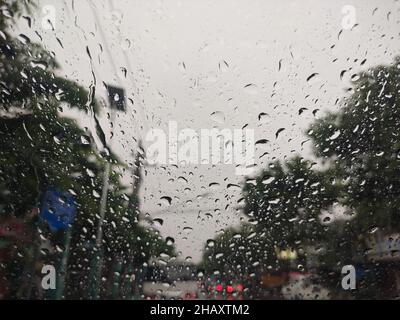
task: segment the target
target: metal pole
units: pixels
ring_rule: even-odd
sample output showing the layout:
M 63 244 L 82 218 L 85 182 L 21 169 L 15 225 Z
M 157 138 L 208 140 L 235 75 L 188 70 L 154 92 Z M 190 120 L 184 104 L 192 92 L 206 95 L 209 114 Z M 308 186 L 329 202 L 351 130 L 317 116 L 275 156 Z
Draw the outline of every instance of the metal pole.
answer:
M 65 236 L 64 249 L 64 250 L 61 261 L 59 270 L 57 274 L 57 280 L 56 295 L 54 299 L 59 300 L 63 299 L 63 297 L 65 286 L 65 281 L 67 270 L 68 261 L 72 234 L 72 226 L 69 226 Z
M 120 297 L 120 287 L 121 277 L 122 267 L 122 263 L 120 259 L 116 259 L 116 260 L 114 263 L 113 277 L 112 290 L 112 299 L 119 299 Z
M 107 198 L 109 187 L 109 177 L 110 173 L 111 165 L 108 161 L 105 167 L 104 177 L 103 178 L 103 183 L 101 199 L 100 206 L 100 215 L 97 232 L 96 241 L 96 247 L 101 247 L 102 243 L 103 232 L 102 228 L 105 216 L 107 202 Z
M 91 294 L 91 299 L 98 299 L 101 283 L 101 278 L 103 262 L 102 242 L 103 236 L 103 224 L 105 216 L 107 203 L 107 198 L 109 187 L 109 179 L 111 167 L 111 163 L 107 162 L 103 178 L 103 183 L 101 199 L 100 204 L 100 215 L 98 224 L 95 249 L 97 253 L 94 258 L 92 267 L 94 276 L 92 280 L 93 282 L 93 286 Z
M 98 226 L 96 241 L 96 249 L 98 250 L 94 260 L 93 258 L 94 265 L 92 266 L 95 277 L 93 280 L 92 298 L 97 299 L 99 295 L 100 288 L 103 259 L 102 243 L 103 233 L 102 227 L 106 210 L 108 189 L 109 189 L 109 178 L 111 167 L 110 163 L 107 163 L 105 170 L 103 183 L 103 187 L 101 200 L 100 215 L 100 220 Z M 91 10 L 97 24 L 100 35 L 102 39 L 105 44 L 105 51 L 109 58 L 109 62 L 117 77 L 119 85 L 121 86 L 121 81 L 119 77 L 120 73 L 117 68 L 114 62 L 114 58 L 111 52 L 110 52 L 106 37 L 103 31 L 101 21 L 99 18 L 92 0 L 89 0 L 90 4 Z M 130 66 L 129 61 L 124 52 L 124 58 L 128 66 Z M 112 1 L 109 1 L 109 5 L 112 11 L 114 8 Z M 115 113 L 112 109 L 112 118 L 115 118 Z M 138 99 L 137 103 L 141 104 L 140 99 Z M 111 148 L 112 141 L 111 139 L 109 146 Z M 141 122 L 146 125 L 146 120 Z M 145 109 L 142 107 L 143 111 Z M 134 82 L 131 84 L 134 85 Z

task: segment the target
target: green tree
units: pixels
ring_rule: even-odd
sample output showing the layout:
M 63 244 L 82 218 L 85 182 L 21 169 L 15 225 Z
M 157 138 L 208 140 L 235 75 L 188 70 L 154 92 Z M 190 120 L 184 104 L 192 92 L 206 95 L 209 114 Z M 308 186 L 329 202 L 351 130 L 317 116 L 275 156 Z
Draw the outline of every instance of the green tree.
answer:
M 276 258 L 273 248 L 292 248 L 302 255 L 306 246 L 313 246 L 318 249 L 318 272 L 332 289 L 339 288 L 340 280 L 337 275 L 341 266 L 351 263 L 367 262 L 368 248 L 365 241 L 370 235 L 395 233 L 400 231 L 399 201 L 400 197 L 400 135 L 398 130 L 400 115 L 400 58 L 396 58 L 393 64 L 385 66 L 377 66 L 355 76 L 350 96 L 344 99 L 343 105 L 338 111 L 330 113 L 313 123 L 307 133 L 313 139 L 315 155 L 320 164 L 315 163 L 296 157 L 284 162 L 274 161 L 254 179 L 248 180 L 243 191 L 245 202 L 245 212 L 249 217 L 257 236 L 248 241 L 246 236 L 237 237 L 243 232 L 230 230 L 215 239 L 216 245 L 210 249 L 206 248 L 203 261 L 211 269 L 224 270 L 223 265 L 215 256 L 225 257 L 244 268 L 259 260 L 264 270 L 280 268 L 281 264 Z M 340 204 L 351 215 L 344 220 L 333 217 L 332 221 L 320 221 L 322 210 L 330 210 L 333 204 Z M 376 289 L 377 281 L 374 277 L 375 282 L 367 285 L 362 283 L 356 297 L 379 297 L 380 293 Z M 237 250 L 239 243 L 242 250 Z
M 398 230 L 400 221 L 399 209 L 400 201 L 400 137 L 399 131 L 400 107 L 400 61 L 398 57 L 392 65 L 375 67 L 360 73 L 354 83 L 351 95 L 345 99 L 343 107 L 337 112 L 331 113 L 312 125 L 309 135 L 314 141 L 316 155 L 330 164 L 346 187 L 343 196 L 343 203 L 353 209 L 356 216 L 355 222 L 359 228 L 359 232 L 369 232 L 376 228 L 388 231 Z
M 295 157 L 282 164 L 279 160 L 269 164 L 268 169 L 264 170 L 251 183 L 247 182 L 244 189 L 245 209 L 246 215 L 257 221 L 257 229 L 265 233 L 270 245 L 283 249 L 290 247 L 300 246 L 322 238 L 324 232 L 319 218 L 321 210 L 329 208 L 337 199 L 338 187 L 335 183 L 335 177 L 331 171 L 319 171 L 314 168 L 316 164 L 299 157 Z
M 232 228 L 225 230 L 213 240 L 209 240 L 205 248 L 203 256 L 202 267 L 211 273 L 213 272 L 222 273 L 226 276 L 235 276 L 240 277 L 247 273 L 251 273 L 259 264 L 259 257 L 264 254 L 264 249 L 260 244 L 264 243 L 259 241 L 264 239 L 261 234 L 256 234 L 253 226 L 249 224 L 245 224 L 238 229 Z M 259 254 L 256 254 L 257 250 Z
M 287 262 L 278 260 L 277 251 L 290 249 L 295 250 L 299 255 L 299 261 L 305 263 L 305 248 L 316 244 L 327 239 L 326 234 L 327 228 L 321 222 L 320 215 L 322 210 L 327 209 L 337 201 L 339 186 L 335 184 L 335 177 L 332 171 L 319 171 L 314 168 L 315 164 L 300 157 L 295 157 L 284 163 L 277 161 L 269 164 L 267 169 L 258 174 L 255 178 L 247 180 L 243 191 L 245 203 L 244 211 L 249 219 L 249 223 L 242 226 L 239 230 L 229 229 L 215 239 L 212 247 L 206 247 L 203 258 L 203 264 L 210 272 L 217 270 L 226 274 L 235 274 L 239 277 L 244 274 L 257 273 L 258 277 L 262 272 L 279 270 L 283 267 L 288 267 Z

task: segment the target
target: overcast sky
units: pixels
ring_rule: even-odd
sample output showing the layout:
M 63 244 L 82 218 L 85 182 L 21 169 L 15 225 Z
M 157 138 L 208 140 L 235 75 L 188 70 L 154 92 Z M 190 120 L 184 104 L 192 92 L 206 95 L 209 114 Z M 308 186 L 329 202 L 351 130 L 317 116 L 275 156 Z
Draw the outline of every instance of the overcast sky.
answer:
M 22 18 L 16 31 L 25 33 L 54 53 L 61 66 L 60 74 L 76 81 L 88 88 L 93 80 L 92 69 L 96 75 L 98 98 L 105 98 L 102 82 L 124 87 L 133 104 L 129 103 L 127 113 L 118 114 L 114 122 L 114 138 L 109 143 L 124 161 L 131 162 L 136 140 L 144 138 L 151 128 L 167 129 L 169 121 L 176 121 L 179 129 L 190 128 L 195 130 L 217 128 L 239 129 L 246 125 L 255 131 L 256 140 L 266 139 L 270 142 L 256 149 L 257 170 L 262 169 L 269 161 L 299 154 L 311 158 L 310 143 L 301 144 L 306 140 L 304 133 L 311 121 L 328 111 L 336 109 L 335 101 L 345 98 L 351 75 L 363 69 L 382 63 L 390 63 L 399 52 L 400 37 L 399 32 L 400 3 L 394 0 L 356 0 L 352 1 L 302 0 L 247 0 L 168 0 L 164 1 L 142 0 L 87 0 L 71 1 L 39 1 L 32 28 Z M 168 166 L 147 168 L 141 192 L 142 210 L 155 218 L 161 218 L 164 222 L 160 228 L 162 235 L 175 238 L 178 250 L 182 252 L 181 258 L 192 257 L 195 262 L 200 260 L 204 243 L 218 232 L 240 222 L 240 211 L 236 209 L 240 195 L 240 188 L 225 188 L 229 184 L 243 184 L 243 178 L 235 175 L 234 165 Z M 55 30 L 44 30 L 41 25 L 43 15 L 41 9 L 49 3 L 56 8 Z M 348 4 L 355 8 L 357 26 L 349 30 L 342 30 L 342 8 Z M 91 119 L 75 112 L 68 112 L 83 126 L 93 129 Z M 110 124 L 104 111 L 101 122 L 109 139 Z M 159 199 L 164 196 L 172 197 L 172 206 Z M 286 128 L 276 140 L 275 133 L 279 128 Z M 312 73 L 319 73 L 310 82 L 305 81 Z M 342 70 L 348 70 L 342 80 L 339 76 Z M 91 51 L 92 62 L 87 54 L 86 47 Z M 299 108 L 308 108 L 299 116 Z M 359 66 L 365 58 L 366 64 Z

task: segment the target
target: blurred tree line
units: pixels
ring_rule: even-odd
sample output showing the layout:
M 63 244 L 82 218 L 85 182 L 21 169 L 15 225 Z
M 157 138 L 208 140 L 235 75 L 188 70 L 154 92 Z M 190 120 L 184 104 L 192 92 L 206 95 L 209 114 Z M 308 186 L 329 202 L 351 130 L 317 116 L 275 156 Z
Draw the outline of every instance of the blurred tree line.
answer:
M 373 270 L 380 267 L 380 262 L 368 260 L 368 253 L 371 249 L 367 243 L 368 238 L 400 233 L 399 203 L 400 199 L 400 121 L 400 58 L 396 58 L 392 64 L 375 67 L 354 76 L 349 96 L 344 99 L 341 108 L 313 122 L 306 133 L 313 143 L 315 160 L 308 160 L 298 156 L 282 161 L 273 161 L 254 178 L 247 178 L 243 190 L 245 205 L 244 211 L 249 221 L 238 230 L 232 228 L 216 238 L 213 246 L 204 249 L 203 264 L 210 272 L 218 272 L 228 277 L 239 278 L 251 274 L 258 282 L 260 274 L 287 270 L 317 273 L 332 290 L 341 290 L 340 268 L 347 264 L 365 264 L 374 265 L 370 271 L 373 282 L 359 284 L 359 288 L 354 293 L 354 297 L 366 298 L 382 297 L 377 287 L 379 280 Z M 279 257 L 280 250 L 293 250 L 297 256 L 294 266 Z M 342 208 L 340 215 L 334 208 Z M 391 268 L 399 269 L 394 263 Z M 391 252 L 394 256 L 400 252 Z
M 47 190 L 54 189 L 71 194 L 76 202 L 76 217 L 70 229 L 71 235 L 63 298 L 132 298 L 139 293 L 139 276 L 145 262 L 162 253 L 173 254 L 173 248 L 167 245 L 157 232 L 140 224 L 138 192 L 140 185 L 141 154 L 138 149 L 134 168 L 137 179 L 132 191 L 121 184 L 116 168 L 123 166 L 112 152 L 105 148 L 99 151 L 93 141 L 93 137 L 87 129 L 80 128 L 75 121 L 62 116 L 65 108 L 76 108 L 94 116 L 101 138 L 101 128 L 97 119 L 99 108 L 98 104 L 85 89 L 74 82 L 57 76 L 55 72 L 59 67 L 52 53 L 33 43 L 24 35 L 14 36 L 10 30 L 17 16 L 35 9 L 30 1 L 12 1 L 0 0 L 0 203 L 0 298 L 55 298 L 41 290 L 42 265 L 52 264 L 57 268 L 64 256 L 66 231 L 52 232 L 40 216 L 43 197 Z M 98 224 L 104 172 L 108 163 L 111 167 L 102 242 L 103 266 L 98 294 L 90 295 L 89 288 L 93 278 L 93 264 L 100 263 L 96 258 L 96 229 Z

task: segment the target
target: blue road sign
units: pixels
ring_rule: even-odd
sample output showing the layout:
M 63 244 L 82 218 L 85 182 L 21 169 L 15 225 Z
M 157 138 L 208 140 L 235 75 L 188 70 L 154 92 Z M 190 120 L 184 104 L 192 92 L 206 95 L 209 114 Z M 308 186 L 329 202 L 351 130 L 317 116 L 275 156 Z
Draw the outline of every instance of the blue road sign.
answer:
M 66 192 L 60 192 L 53 189 L 47 190 L 44 196 L 40 215 L 41 219 L 47 223 L 51 231 L 54 232 L 61 230 L 66 230 L 73 223 L 76 213 L 76 204 L 75 199 L 70 193 Z

